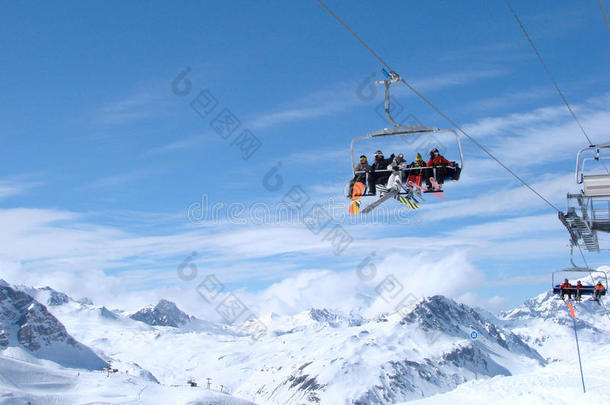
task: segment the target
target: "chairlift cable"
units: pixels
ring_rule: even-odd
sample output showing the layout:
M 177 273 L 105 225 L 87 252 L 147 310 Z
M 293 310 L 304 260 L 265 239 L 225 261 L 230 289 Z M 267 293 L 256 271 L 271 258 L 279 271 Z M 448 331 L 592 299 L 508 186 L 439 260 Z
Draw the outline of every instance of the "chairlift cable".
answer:
M 601 297 L 598 298 L 599 302 L 603 308 L 605 313 L 609 320 L 610 320 L 610 314 L 603 301 Z M 580 245 L 576 244 L 579 250 L 585 264 L 586 268 L 590 268 L 582 249 Z M 591 273 L 588 274 L 591 278 L 592 284 L 595 285 L 595 281 Z
M 609 23 L 608 17 L 603 4 L 603 0 L 598 0 L 599 5 L 603 16 L 608 30 L 610 33 L 610 21 Z
M 575 340 L 576 344 L 578 357 L 580 373 L 582 385 L 583 393 L 587 393 L 586 392 L 584 377 L 582 368 L 582 364 L 580 348 L 577 332 L 576 319 L 575 313 L 569 298 L 566 304 L 568 306 L 568 310 L 571 316 L 573 323 L 573 328 L 575 336 Z
M 579 127 L 582 133 L 590 145 L 594 145 L 594 144 L 577 117 L 550 71 L 548 67 L 523 24 L 511 4 L 509 0 L 504 0 L 507 6 L 520 27 L 524 35 L 534 51 L 545 71 L 545 72 L 557 91 L 560 97 L 566 106 L 574 120 Z M 608 22 L 603 5 L 600 0 L 600 5 L 601 7 L 607 22 Z M 610 176 L 610 171 L 606 165 L 602 161 L 602 163 L 606 171 Z
M 403 78 L 399 75 L 402 83 L 450 124 L 470 140 L 485 153 L 494 160 L 522 184 L 535 194 L 557 212 L 562 212 L 556 206 L 538 192 L 524 180 L 498 159 L 480 143 L 459 126 L 449 117 L 418 91 Z M 395 72 L 383 58 L 382 58 L 363 40 L 338 16 L 321 0 L 317 0 L 321 7 L 325 9 L 328 13 L 370 53 L 390 72 Z
M 564 103 L 583 134 L 589 143 L 589 145 L 593 145 L 593 143 L 575 114 L 563 93 L 560 88 L 558 84 L 552 75 L 548 67 L 523 24 L 519 18 L 516 12 L 512 6 L 509 0 L 504 0 L 507 6 L 515 19 L 519 25 L 524 35 L 537 56 L 545 71 L 549 79 L 552 83 L 557 91 L 560 97 Z

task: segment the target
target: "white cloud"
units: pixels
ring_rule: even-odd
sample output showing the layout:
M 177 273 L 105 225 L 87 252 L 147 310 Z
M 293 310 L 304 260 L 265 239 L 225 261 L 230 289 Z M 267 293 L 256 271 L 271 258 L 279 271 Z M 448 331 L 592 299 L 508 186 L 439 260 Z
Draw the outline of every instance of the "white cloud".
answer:
M 490 192 L 483 192 L 468 198 L 457 200 L 446 199 L 442 201 L 443 209 L 439 209 L 439 204 L 423 205 L 421 209 L 426 221 L 438 221 L 463 217 L 488 217 L 496 215 L 513 215 L 517 213 L 524 215 L 540 209 L 553 209 L 549 206 L 525 186 L 510 188 L 506 187 L 498 188 L 492 188 Z M 569 190 L 566 185 L 573 183 L 573 174 L 559 174 L 554 176 L 548 175 L 543 176 L 537 181 L 529 184 L 546 199 L 556 204 L 565 199 L 565 194 Z
M 289 315 L 301 312 L 311 308 L 326 308 L 347 311 L 360 307 L 365 303 L 360 293 L 366 287 L 357 277 L 355 272 L 338 272 L 327 270 L 312 270 L 310 271 L 302 271 L 273 284 L 260 292 L 252 293 L 239 293 L 247 302 L 251 302 L 255 311 L 261 314 L 272 313 L 283 315 Z
M 447 250 L 444 255 L 422 254 L 413 255 L 398 250 L 394 253 L 390 254 L 379 263 L 378 268 L 380 277 L 376 278 L 376 282 L 380 282 L 388 277 L 393 277 L 399 282 L 403 289 L 400 293 L 393 297 L 396 290 L 387 288 L 392 292 L 381 294 L 366 311 L 367 316 L 373 316 L 385 312 L 394 312 L 404 297 L 410 294 L 415 297 L 421 297 L 439 294 L 454 298 L 458 297 L 480 285 L 484 278 L 483 273 L 471 264 L 464 250 Z M 381 286 L 381 291 L 385 290 Z
M 470 263 L 485 257 L 513 259 L 516 251 L 524 257 L 540 257 L 540 251 L 552 255 L 557 242 L 544 237 L 540 241 L 520 238 L 530 232 L 532 227 L 539 227 L 541 232 L 552 231 L 543 215 L 510 220 L 463 228 L 467 235 L 458 231 L 427 237 L 380 237 L 376 234 L 367 233 L 368 238 L 359 238 L 345 255 L 344 268 L 353 269 L 339 272 L 336 267 L 310 269 L 299 263 L 300 257 L 319 263 L 332 256 L 331 247 L 301 225 L 228 229 L 213 226 L 166 235 L 149 236 L 132 234 L 117 228 L 87 223 L 85 215 L 65 211 L 17 209 L 0 211 L 0 222 L 6 225 L 0 233 L 0 269 L 8 281 L 33 285 L 50 285 L 75 297 L 88 296 L 99 304 L 134 309 L 163 297 L 175 300 L 184 309 L 199 316 L 214 317 L 213 306 L 204 303 L 196 291 L 197 284 L 208 274 L 214 274 L 228 286 L 254 279 L 263 284 L 274 283 L 259 291 L 236 290 L 237 295 L 259 314 L 270 312 L 293 314 L 311 307 L 337 308 L 345 310 L 361 307 L 370 315 L 392 310 L 400 303 L 394 299 L 386 303 L 374 290 L 387 275 L 394 275 L 404 287 L 401 299 L 409 292 L 417 296 L 441 294 L 456 298 L 492 282 L 484 279 L 483 272 Z M 191 282 L 179 281 L 176 271 L 178 264 L 192 251 L 196 251 L 197 279 Z M 359 279 L 355 270 L 364 256 L 373 246 L 377 252 L 375 260 L 377 275 L 369 281 Z M 279 260 L 282 254 L 292 254 L 293 259 Z
M 504 309 L 506 309 L 506 305 L 509 301 L 507 297 L 495 295 L 489 298 L 484 298 L 480 297 L 477 293 L 472 292 L 468 292 L 455 299 L 459 302 L 469 306 L 482 308 L 492 313 L 497 313 Z
M 0 200 L 3 199 L 16 196 L 22 194 L 27 190 L 37 185 L 38 184 L 30 181 L 25 181 L 20 178 L 13 179 L 9 178 L 10 179 L 0 179 Z
M 468 225 L 445 233 L 449 236 L 475 240 L 491 241 L 513 239 L 522 239 L 527 235 L 533 236 L 542 233 L 555 231 L 562 228 L 556 217 L 550 213 L 546 213 L 541 215 L 517 217 L 498 221 L 487 222 L 474 225 Z

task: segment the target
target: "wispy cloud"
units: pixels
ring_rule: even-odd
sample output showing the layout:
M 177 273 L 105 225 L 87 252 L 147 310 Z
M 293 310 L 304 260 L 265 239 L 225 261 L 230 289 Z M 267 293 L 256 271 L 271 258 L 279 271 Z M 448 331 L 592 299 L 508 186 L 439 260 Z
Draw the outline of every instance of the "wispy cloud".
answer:
M 438 75 L 420 78 L 414 78 L 409 81 L 420 91 L 432 92 L 442 90 L 451 87 L 461 86 L 503 76 L 508 75 L 508 70 L 504 68 L 496 68 L 492 69 L 484 69 L 468 71 L 463 71 L 442 73 Z M 409 91 L 406 89 L 402 90 L 403 91 Z
M 206 143 L 204 142 L 210 138 L 204 134 L 197 134 L 199 135 L 194 135 L 175 140 L 166 144 L 154 147 L 147 150 L 144 154 L 147 155 L 160 155 L 174 152 L 182 150 L 195 148 L 200 147 Z
M 285 107 L 278 108 L 274 111 L 263 114 L 251 121 L 248 126 L 255 129 L 269 128 L 277 125 L 329 116 L 349 111 L 359 106 L 364 106 L 371 101 L 362 100 L 357 93 L 357 89 L 366 81 L 369 86 L 373 86 L 370 75 L 359 81 L 344 82 L 309 94 Z M 450 87 L 461 86 L 487 79 L 506 75 L 507 71 L 501 67 L 497 69 L 484 69 L 468 71 L 447 72 L 420 78 L 408 78 L 418 90 L 430 92 L 437 91 Z M 382 100 L 383 90 L 378 86 L 372 88 L 374 101 L 378 103 Z M 402 86 L 397 86 L 394 94 L 410 95 L 409 90 Z
M 498 215 L 505 215 L 516 212 L 523 215 L 544 209 L 548 206 L 525 186 L 518 187 L 509 187 L 495 188 L 488 192 L 483 191 L 468 198 L 457 200 L 443 200 L 443 210 L 438 210 L 438 204 L 431 205 L 422 207 L 423 213 L 428 221 L 439 221 L 464 217 L 475 218 L 483 218 Z M 565 199 L 566 185 L 573 183 L 573 174 L 569 173 L 542 176 L 530 185 L 548 200 L 556 203 Z
M 23 188 L 15 184 L 3 181 L 0 181 L 0 199 L 6 198 L 20 194 L 23 190 Z
M 92 112 L 93 123 L 105 125 L 125 125 L 152 119 L 161 116 L 167 115 L 169 111 L 172 111 L 172 104 L 169 102 L 170 98 L 167 89 L 167 83 L 163 82 L 151 82 L 145 85 L 141 85 L 131 91 L 122 97 L 115 100 L 106 102 L 100 107 Z
M 117 187 L 143 179 L 159 172 L 159 169 L 146 168 L 134 169 L 134 170 L 105 177 L 95 180 L 87 184 L 86 188 L 94 189 L 105 188 L 112 188 Z
M 362 104 L 356 97 L 356 90 L 357 84 L 354 82 L 343 82 L 330 87 L 313 92 L 296 101 L 291 103 L 291 106 L 281 107 L 271 112 L 261 115 L 248 123 L 248 127 L 255 129 L 262 129 L 288 123 L 322 117 L 344 112 L 349 110 L 357 105 Z
M 483 44 L 446 51 L 439 55 L 440 60 L 449 62 L 468 61 L 469 64 L 478 63 L 502 62 L 518 60 L 530 56 L 526 49 L 520 49 L 514 40 L 510 42 L 500 42 L 487 44 Z
M 479 140 L 483 140 L 487 147 L 491 151 L 505 163 L 513 167 L 517 167 L 517 172 L 522 172 L 524 168 L 540 167 L 549 163 L 573 161 L 577 151 L 588 144 L 580 129 L 570 115 L 564 105 L 557 104 L 553 106 L 542 107 L 528 113 L 517 113 L 483 118 L 463 126 L 465 130 Z M 572 106 L 593 142 L 606 142 L 607 129 L 610 125 L 610 94 L 603 95 Z
M 17 178 L 13 178 L 11 179 L 0 179 L 0 199 L 4 199 L 22 194 L 27 190 L 32 188 L 36 186 L 37 182 L 27 181 Z
M 464 111 L 475 111 L 488 112 L 508 108 L 514 109 L 517 106 L 525 105 L 554 97 L 556 94 L 551 86 L 533 86 L 526 90 L 518 90 L 508 91 L 504 93 L 490 97 L 476 100 L 463 106 Z

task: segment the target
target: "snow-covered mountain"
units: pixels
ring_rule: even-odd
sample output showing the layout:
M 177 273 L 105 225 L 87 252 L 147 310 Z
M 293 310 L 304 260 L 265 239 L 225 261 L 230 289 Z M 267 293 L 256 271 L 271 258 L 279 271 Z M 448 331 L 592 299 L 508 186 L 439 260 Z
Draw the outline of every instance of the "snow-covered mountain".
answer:
M 47 306 L 53 306 L 65 304 L 72 300 L 69 296 L 64 293 L 55 290 L 48 286 L 35 288 L 33 287 L 20 285 L 12 287 L 17 290 L 25 292 L 40 303 Z
M 25 349 L 41 359 L 47 359 L 68 367 L 75 367 L 87 369 L 101 369 L 107 366 L 106 362 L 96 355 L 92 350 L 76 341 L 73 337 L 68 334 L 64 326 L 41 304 L 24 292 L 16 290 L 7 285 L 1 285 L 0 290 L 0 349 L 4 350 L 10 347 L 17 347 Z
M 255 343 L 234 328 L 198 320 L 185 314 L 174 305 L 166 302 L 136 313 L 146 314 L 146 322 L 137 321 L 121 312 L 74 302 L 52 307 L 54 314 L 72 330 L 76 337 L 108 356 L 116 367 L 138 373 L 134 365 L 150 372 L 163 384 L 184 384 L 187 379 L 193 378 L 201 383 L 209 377 L 215 386 L 258 403 L 344 403 L 347 399 L 359 404 L 387 404 L 444 392 L 474 378 L 475 372 L 482 376 L 509 375 L 545 363 L 541 356 L 510 331 L 496 324 L 488 315 L 440 296 L 419 300 L 409 312 L 390 314 L 374 319 L 366 319 L 357 313 L 345 314 L 328 309 L 312 309 L 293 316 L 266 315 L 262 320 L 269 332 Z M 479 330 L 480 342 L 476 351 L 469 337 L 472 328 Z
M 179 309 L 173 302 L 162 299 L 154 306 L 145 307 L 129 316 L 132 319 L 143 322 L 152 326 L 164 326 L 179 327 L 184 325 L 191 321 L 191 317 Z
M 55 300 L 47 307 L 66 327 L 75 338 L 92 348 L 122 373 L 128 374 L 144 385 L 159 387 L 184 386 L 189 379 L 206 387 L 209 378 L 210 388 L 261 404 L 391 404 L 434 396 L 474 384 L 475 376 L 487 380 L 519 378 L 523 374 L 545 369 L 546 361 L 562 357 L 550 355 L 557 347 L 573 345 L 572 321 L 563 303 L 546 293 L 525 302 L 522 306 L 496 317 L 441 296 L 420 299 L 405 311 L 368 319 L 354 311 L 348 314 L 330 309 L 314 308 L 292 316 L 269 314 L 261 318 L 268 332 L 255 343 L 235 327 L 200 320 L 179 310 L 175 304 L 165 300 L 132 314 L 93 305 L 89 302 L 70 298 Z M 608 344 L 608 324 L 599 321 L 603 311 L 596 303 L 584 302 L 575 304 L 576 313 L 582 314 L 577 323 L 588 351 Z M 44 289 L 36 289 L 38 295 L 61 297 Z M 471 330 L 479 332 L 476 346 L 470 338 Z

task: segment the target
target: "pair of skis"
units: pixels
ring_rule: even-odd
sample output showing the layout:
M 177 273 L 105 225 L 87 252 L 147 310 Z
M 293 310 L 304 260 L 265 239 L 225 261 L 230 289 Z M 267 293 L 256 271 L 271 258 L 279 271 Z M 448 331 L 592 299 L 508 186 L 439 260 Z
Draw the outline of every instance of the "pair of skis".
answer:
M 368 213 L 381 204 L 390 198 L 394 198 L 407 207 L 411 209 L 415 209 L 419 208 L 419 202 L 415 198 L 412 190 L 405 188 L 402 184 L 401 187 L 409 194 L 406 196 L 399 195 L 400 189 L 394 187 L 390 189 L 382 185 L 377 185 L 377 190 L 381 193 L 381 197 L 376 201 L 368 205 L 364 209 L 360 210 L 360 201 L 364 193 L 365 187 L 364 183 L 356 182 L 354 185 L 352 196 L 352 202 L 349 209 L 350 214 Z

